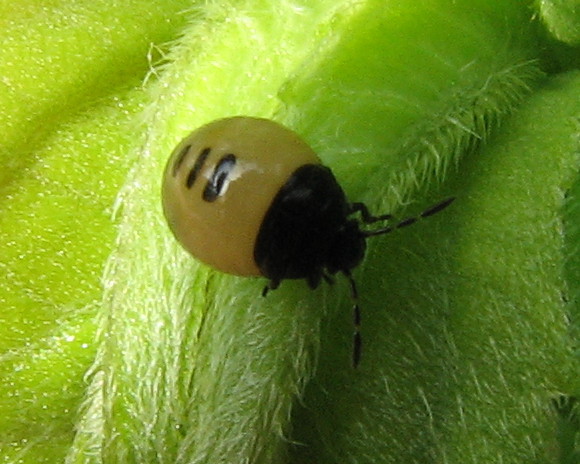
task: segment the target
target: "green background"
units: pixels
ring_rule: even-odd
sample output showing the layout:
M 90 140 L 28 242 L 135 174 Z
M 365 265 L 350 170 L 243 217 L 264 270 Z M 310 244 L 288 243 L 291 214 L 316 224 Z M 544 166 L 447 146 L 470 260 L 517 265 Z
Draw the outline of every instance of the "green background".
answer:
M 579 361 L 580 235 L 580 5 L 577 0 L 525 2 L 513 0 L 218 1 L 202 2 L 148 0 L 0 1 L 0 164 L 0 402 L 0 462 L 13 463 L 534 463 L 580 463 Z M 405 218 L 450 195 L 457 199 L 446 211 L 399 232 L 370 240 L 366 259 L 354 273 L 359 287 L 364 346 L 360 368 L 350 368 L 352 325 L 348 285 L 344 279 L 310 292 L 304 282 L 287 282 L 264 299 L 259 296 L 265 281 L 223 275 L 196 262 L 176 244 L 162 217 L 159 194 L 162 168 L 176 143 L 192 129 L 215 118 L 240 114 L 272 118 L 296 130 L 334 171 L 350 199 Z

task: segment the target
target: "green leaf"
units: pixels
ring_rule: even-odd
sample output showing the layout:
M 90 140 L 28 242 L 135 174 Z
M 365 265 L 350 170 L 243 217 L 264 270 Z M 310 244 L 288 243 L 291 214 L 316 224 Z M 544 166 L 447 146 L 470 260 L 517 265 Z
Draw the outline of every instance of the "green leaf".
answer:
M 579 424 L 571 410 L 578 395 L 577 214 L 580 77 L 576 71 L 558 77 L 546 73 L 575 68 L 574 45 L 554 60 L 545 52 L 554 49 L 530 4 L 514 0 L 315 1 L 286 3 L 258 0 L 188 3 L 133 0 L 120 6 L 77 0 L 0 6 L 4 40 L 2 82 L 7 87 L 0 116 L 3 127 L 0 229 L 3 241 L 0 263 L 10 282 L 1 292 L 0 456 L 7 462 L 35 462 L 120 463 L 431 462 L 574 463 Z M 371 239 L 364 263 L 355 271 L 362 310 L 363 353 L 360 368 L 351 369 L 352 303 L 345 278 L 311 292 L 304 282 L 288 281 L 264 299 L 259 296 L 265 281 L 223 275 L 196 262 L 178 246 L 164 222 L 159 199 L 162 168 L 176 143 L 192 129 L 213 119 L 238 114 L 272 117 L 299 132 L 334 171 L 352 201 L 365 201 L 374 212 L 413 216 L 440 199 L 453 195 L 457 200 L 442 213 L 385 237 Z
M 178 3 L 131 1 L 113 12 L 108 2 L 24 2 L 0 5 L 1 29 L 0 71 L 2 86 L 0 120 L 3 130 L 0 152 L 0 243 L 0 274 L 2 278 L 0 326 L 0 452 L 3 462 L 61 463 L 72 444 L 78 409 L 87 389 L 84 377 L 95 357 L 95 318 L 101 303 L 102 289 L 100 283 L 105 261 L 114 246 L 116 232 L 111 216 L 114 199 L 132 161 L 127 155 L 137 132 L 136 115 L 142 110 L 145 100 L 140 84 L 151 67 L 147 57 L 154 42 L 164 42 L 174 37 L 183 17 L 176 15 L 186 4 Z
M 546 1 L 537 1 L 537 7 L 542 19 L 545 23 L 549 31 L 553 34 L 555 38 L 570 45 L 576 46 L 580 45 L 580 2 L 577 0 L 548 0 Z
M 562 395 L 572 397 L 579 395 L 578 359 L 568 320 L 573 314 L 578 325 L 576 302 L 569 304 L 568 288 L 579 284 L 565 266 L 576 255 L 567 255 L 570 245 L 563 229 L 565 196 L 578 177 L 580 103 L 576 97 L 580 88 L 579 72 L 546 82 L 512 117 L 507 118 L 485 146 L 459 164 L 458 174 L 451 174 L 444 190 L 456 192 L 457 200 L 447 211 L 374 246 L 358 280 L 364 280 L 360 293 L 371 300 L 366 302 L 363 325 L 366 347 L 360 373 L 342 370 L 335 354 L 327 354 L 321 362 L 320 382 L 310 384 L 294 425 L 297 431 L 294 463 L 314 460 L 321 462 L 353 461 L 364 454 L 366 462 L 420 462 L 444 460 L 448 462 L 575 462 L 567 459 L 579 434 L 578 422 L 569 424 L 568 437 L 555 434 L 560 420 L 551 404 Z M 323 347 L 349 326 L 347 321 L 329 326 L 320 343 Z

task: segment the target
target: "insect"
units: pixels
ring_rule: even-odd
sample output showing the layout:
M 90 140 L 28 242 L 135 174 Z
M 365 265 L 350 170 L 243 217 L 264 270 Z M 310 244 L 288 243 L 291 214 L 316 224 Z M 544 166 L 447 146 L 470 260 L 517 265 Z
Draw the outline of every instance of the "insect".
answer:
M 270 280 L 263 292 L 264 296 L 286 279 L 305 279 L 311 289 L 317 288 L 322 280 L 333 283 L 332 276 L 340 272 L 348 279 L 352 296 L 354 325 L 352 362 L 355 367 L 360 363 L 362 343 L 360 331 L 361 317 L 356 284 L 351 272 L 364 258 L 367 238 L 388 233 L 441 211 L 453 202 L 453 198 L 446 199 L 417 216 L 389 225 L 393 218 L 390 214 L 374 216 L 363 203 L 349 201 L 329 168 L 324 166 L 313 150 L 294 132 L 271 120 L 251 117 L 237 116 L 214 121 L 195 130 L 179 143 L 168 160 L 163 179 L 162 200 L 164 213 L 171 230 L 184 248 L 196 258 L 222 272 L 243 276 L 262 276 Z M 368 230 L 363 226 L 383 222 L 382 227 Z

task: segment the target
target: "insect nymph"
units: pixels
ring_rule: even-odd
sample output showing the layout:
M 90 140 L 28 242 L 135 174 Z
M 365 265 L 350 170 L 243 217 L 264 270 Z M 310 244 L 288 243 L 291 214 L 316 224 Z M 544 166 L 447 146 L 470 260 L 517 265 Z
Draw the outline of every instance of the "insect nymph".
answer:
M 239 116 L 214 121 L 192 132 L 174 150 L 165 168 L 162 197 L 165 216 L 176 238 L 194 257 L 223 272 L 243 276 L 262 276 L 270 280 L 262 294 L 278 287 L 284 279 L 304 279 L 313 290 L 324 280 L 332 283 L 332 276 L 340 272 L 349 280 L 353 300 L 354 332 L 352 363 L 357 366 L 361 355 L 360 314 L 357 289 L 351 272 L 364 258 L 367 238 L 387 233 L 415 222 L 419 218 L 409 218 L 394 224 L 387 224 L 393 218 L 389 214 L 373 216 L 363 203 L 350 202 L 330 169 L 324 166 L 313 150 L 294 132 L 271 120 Z M 419 217 L 427 217 L 442 210 L 452 202 L 450 198 L 423 212 Z M 366 226 L 381 222 L 387 223 L 381 227 L 369 230 Z

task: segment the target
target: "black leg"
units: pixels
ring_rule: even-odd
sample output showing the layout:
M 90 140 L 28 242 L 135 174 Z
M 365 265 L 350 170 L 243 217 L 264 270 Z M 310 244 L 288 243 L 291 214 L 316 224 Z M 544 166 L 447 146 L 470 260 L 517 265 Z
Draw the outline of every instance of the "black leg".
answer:
M 361 234 L 366 238 L 373 236 L 382 235 L 392 232 L 395 229 L 392 227 L 383 227 L 385 228 L 381 228 L 370 231 L 361 231 Z
M 369 211 L 367 206 L 363 203 L 359 202 L 355 202 L 350 205 L 351 209 L 351 214 L 358 212 L 361 212 L 361 217 L 363 222 L 368 224 L 392 219 L 392 215 L 388 214 L 377 216 L 372 215 Z
M 322 276 L 328 285 L 334 285 L 335 283 L 335 279 L 329 274 L 325 272 L 323 272 Z
M 274 290 L 278 288 L 280 284 L 280 280 L 278 279 L 273 279 L 269 281 L 269 282 L 264 288 L 262 292 L 262 296 L 265 298 L 270 290 Z
M 354 279 L 349 271 L 342 271 L 349 281 L 351 289 L 351 298 L 353 301 L 353 324 L 354 328 L 353 337 L 353 341 L 352 362 L 353 368 L 357 368 L 360 362 L 362 350 L 362 339 L 360 331 L 361 321 L 361 315 L 360 308 L 358 304 L 358 291 Z
M 320 284 L 321 281 L 324 274 L 318 271 L 314 273 L 307 276 L 306 280 L 310 289 L 315 290 Z

